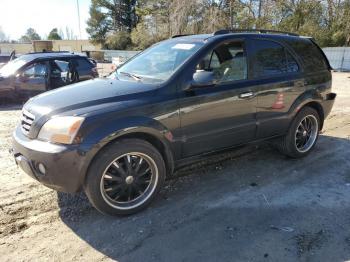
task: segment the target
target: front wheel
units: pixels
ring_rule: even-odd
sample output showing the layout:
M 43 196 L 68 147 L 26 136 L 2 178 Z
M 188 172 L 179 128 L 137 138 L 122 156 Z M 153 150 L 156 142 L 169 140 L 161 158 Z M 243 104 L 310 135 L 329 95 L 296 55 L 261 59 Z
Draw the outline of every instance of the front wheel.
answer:
M 287 134 L 283 137 L 274 142 L 281 153 L 293 158 L 298 158 L 306 156 L 312 149 L 316 143 L 319 133 L 320 123 L 320 119 L 318 114 L 316 110 L 310 107 L 306 107 L 301 109 L 294 119 Z
M 103 213 L 113 215 L 128 215 L 139 211 L 147 207 L 157 194 L 165 179 L 166 170 L 162 156 L 152 145 L 145 141 L 137 139 L 126 139 L 117 142 L 107 148 L 101 153 L 96 158 L 89 169 L 85 185 L 85 191 L 90 201 L 96 209 Z

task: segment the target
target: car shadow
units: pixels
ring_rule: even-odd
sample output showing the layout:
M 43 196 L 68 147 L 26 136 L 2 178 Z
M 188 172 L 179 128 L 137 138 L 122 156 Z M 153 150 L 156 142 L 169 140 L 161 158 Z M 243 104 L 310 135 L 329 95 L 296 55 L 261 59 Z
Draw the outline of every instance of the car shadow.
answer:
M 294 261 L 303 258 L 319 261 L 343 261 L 350 258 L 350 233 L 341 228 L 342 220 L 334 224 L 334 219 L 347 218 L 350 210 L 350 200 L 347 196 L 350 192 L 350 188 L 343 185 L 350 183 L 349 161 L 345 161 L 350 152 L 350 140 L 321 135 L 314 151 L 304 159 L 292 160 L 281 155 L 266 144 L 246 147 L 212 156 L 208 159 L 185 167 L 178 171 L 173 178 L 169 179 L 157 198 L 148 209 L 132 216 L 112 217 L 100 214 L 91 206 L 83 193 L 75 195 L 58 193 L 59 214 L 63 222 L 78 236 L 95 249 L 110 258 L 120 261 L 226 261 L 230 260 L 259 261 L 266 259 L 274 260 Z

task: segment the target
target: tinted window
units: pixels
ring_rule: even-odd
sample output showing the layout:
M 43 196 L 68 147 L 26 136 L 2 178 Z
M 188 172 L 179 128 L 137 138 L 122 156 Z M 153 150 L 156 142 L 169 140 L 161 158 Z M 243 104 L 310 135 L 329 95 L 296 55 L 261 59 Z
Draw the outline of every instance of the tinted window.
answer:
M 312 43 L 312 41 L 308 39 L 304 39 L 292 40 L 292 39 L 287 41 L 288 43 L 295 51 L 300 57 L 304 65 L 306 71 L 314 71 L 323 70 L 328 68 L 327 63 L 323 55 L 316 45 Z
M 255 53 L 253 57 L 253 76 L 256 78 L 261 77 L 265 77 L 278 75 L 290 72 L 298 72 L 299 68 L 297 63 L 291 54 L 281 45 L 275 42 L 270 41 L 266 40 L 254 40 L 255 48 Z
M 294 58 L 290 53 L 288 50 L 284 50 L 286 51 L 287 67 L 287 72 L 295 72 L 299 71 L 299 67 L 298 64 Z
M 69 71 L 69 63 L 67 61 L 59 60 L 53 60 L 55 61 L 50 61 L 51 67 L 51 71 L 54 72 L 60 73 L 61 72 L 65 72 Z
M 23 76 L 30 78 L 38 78 L 36 77 L 42 78 L 46 77 L 47 73 L 47 67 L 45 63 L 36 63 L 27 67 L 23 72 Z
M 247 79 L 247 62 L 242 42 L 232 42 L 230 43 L 226 43 L 219 46 L 212 51 L 208 53 L 202 61 L 197 65 L 196 70 L 201 70 L 210 71 L 214 72 L 215 79 L 220 83 L 233 81 Z
M 77 65 L 78 69 L 89 69 L 93 67 L 93 66 L 87 59 L 81 58 L 77 58 L 79 59 L 75 59 L 73 60 L 77 62 Z
M 94 67 L 91 62 L 90 63 L 87 59 L 83 58 L 65 57 L 67 58 L 59 58 L 56 60 L 63 61 L 64 61 L 72 63 L 72 65 L 79 69 L 92 69 L 90 68 Z

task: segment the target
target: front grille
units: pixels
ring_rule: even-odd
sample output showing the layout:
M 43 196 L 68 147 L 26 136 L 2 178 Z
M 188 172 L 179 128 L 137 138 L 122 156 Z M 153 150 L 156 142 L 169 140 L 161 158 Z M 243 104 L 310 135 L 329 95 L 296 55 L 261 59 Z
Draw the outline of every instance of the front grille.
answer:
M 28 134 L 33 123 L 35 119 L 35 116 L 27 111 L 23 109 L 22 111 L 21 122 L 21 128 L 24 134 Z

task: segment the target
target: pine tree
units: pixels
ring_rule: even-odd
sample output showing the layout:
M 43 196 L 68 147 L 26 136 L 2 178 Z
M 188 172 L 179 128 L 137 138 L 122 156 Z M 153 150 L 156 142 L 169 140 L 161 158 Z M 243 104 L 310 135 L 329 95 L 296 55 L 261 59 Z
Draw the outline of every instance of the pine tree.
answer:
M 106 37 L 113 34 L 117 32 L 126 32 L 130 33 L 132 29 L 136 26 L 137 18 L 135 9 L 136 5 L 136 0 L 92 0 L 89 13 L 90 13 L 90 17 L 86 24 L 88 25 L 87 32 L 89 33 L 91 41 L 105 45 Z

